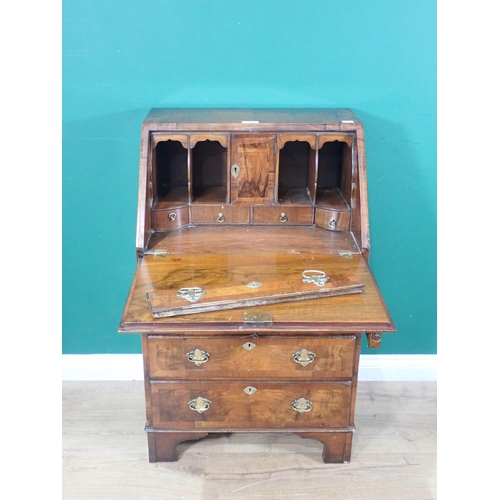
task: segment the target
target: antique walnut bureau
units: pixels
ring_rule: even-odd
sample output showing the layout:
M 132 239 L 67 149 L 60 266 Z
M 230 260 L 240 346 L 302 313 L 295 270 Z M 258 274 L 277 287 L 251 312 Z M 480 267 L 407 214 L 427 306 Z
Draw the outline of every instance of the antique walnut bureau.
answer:
M 383 333 L 396 330 L 369 267 L 369 229 L 363 124 L 349 109 L 152 109 L 142 125 L 136 250 L 137 266 L 119 328 L 120 333 L 141 333 L 144 363 L 147 436 L 150 462 L 177 460 L 176 446 L 183 441 L 199 439 L 213 433 L 252 432 L 290 432 L 322 442 L 324 462 L 350 462 L 360 348 L 365 335 L 369 347 L 379 347 Z

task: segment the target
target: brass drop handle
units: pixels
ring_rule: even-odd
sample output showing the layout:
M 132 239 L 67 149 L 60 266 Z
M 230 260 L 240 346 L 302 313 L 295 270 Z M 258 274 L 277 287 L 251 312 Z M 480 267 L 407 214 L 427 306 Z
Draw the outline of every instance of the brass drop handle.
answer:
M 205 398 L 201 397 L 196 397 L 198 398 L 188 401 L 188 405 L 191 410 L 196 411 L 201 414 L 209 409 L 211 405 L 211 401 Z
M 210 357 L 210 353 L 204 351 L 200 349 L 197 348 L 192 351 L 187 352 L 186 355 L 187 359 L 191 362 L 198 366 L 209 361 Z
M 168 216 L 169 220 L 173 222 L 174 221 L 176 220 L 176 215 L 178 214 L 174 213 L 170 213 Z
M 294 361 L 299 364 L 305 367 L 306 366 L 314 361 L 316 354 L 315 352 L 309 351 L 305 349 L 299 350 L 301 351 L 295 352 L 292 356 Z
M 225 217 L 222 213 L 219 213 L 218 216 L 217 220 L 220 224 L 221 223 L 225 222 L 226 218 Z
M 337 221 L 333 218 L 329 221 L 328 225 L 333 229 L 336 227 L 337 223 Z
M 304 398 L 299 398 L 291 403 L 293 409 L 299 413 L 305 413 L 311 411 L 313 406 L 312 402 Z
M 184 299 L 190 302 L 197 302 L 202 295 L 207 293 L 200 287 L 183 287 L 178 290 L 177 297 Z
M 288 218 L 286 214 L 285 213 L 281 213 L 280 215 L 280 219 L 279 219 L 281 223 L 286 223 L 288 220 Z

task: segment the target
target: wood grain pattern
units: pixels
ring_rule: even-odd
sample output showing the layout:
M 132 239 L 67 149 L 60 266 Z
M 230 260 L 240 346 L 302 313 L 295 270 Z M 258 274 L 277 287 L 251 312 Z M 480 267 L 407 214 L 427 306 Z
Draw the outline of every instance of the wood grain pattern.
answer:
M 329 280 L 320 286 L 313 283 L 305 282 L 302 274 L 286 276 L 282 275 L 268 275 L 265 282 L 259 282 L 259 287 L 253 287 L 246 284 L 230 283 L 226 285 L 214 284 L 209 284 L 196 288 L 203 293 L 193 301 L 185 298 L 180 293 L 181 289 L 189 290 L 192 286 L 180 286 L 146 293 L 146 298 L 152 317 L 157 318 L 224 310 L 262 306 L 328 297 L 361 292 L 364 285 L 345 273 L 340 274 L 326 275 Z M 311 273 L 322 276 L 316 272 Z
M 264 282 L 270 277 L 300 275 L 305 269 L 316 269 L 324 271 L 327 275 L 346 274 L 364 285 L 363 293 L 300 301 L 290 307 L 288 303 L 268 305 L 265 310 L 273 313 L 273 324 L 270 329 L 281 329 L 293 326 L 310 328 L 314 331 L 394 331 L 393 324 L 377 286 L 365 261 L 360 255 L 354 255 L 350 258 L 330 255 L 318 255 L 276 254 L 271 258 L 267 255 L 247 254 L 243 260 L 239 254 L 206 254 L 202 255 L 176 254 L 161 259 L 147 254 L 139 264 L 136 284 L 131 291 L 131 298 L 122 318 L 120 332 L 135 332 L 158 328 L 174 331 L 180 327 L 192 329 L 210 325 L 237 331 L 242 327 L 242 310 L 217 311 L 179 317 L 152 319 L 146 299 L 146 293 L 184 286 L 205 286 L 211 283 L 222 287 L 234 283 L 246 284 L 252 281 Z
M 192 201 L 211 203 L 249 203 L 314 204 L 317 198 L 318 152 L 324 145 L 336 141 L 345 144 L 346 153 L 344 170 L 349 169 L 351 162 L 359 178 L 352 181 L 354 189 L 359 186 L 360 191 L 351 196 L 348 177 L 344 175 L 341 189 L 349 203 L 353 205 L 353 234 L 366 259 L 369 255 L 369 240 L 363 126 L 351 110 L 343 109 L 202 109 L 153 109 L 143 123 L 136 246 L 138 255 L 142 255 L 151 236 L 151 199 L 156 208 L 176 208 Z M 311 149 L 309 161 L 307 185 L 296 191 L 286 189 L 282 196 L 278 193 L 277 184 L 279 169 L 273 145 L 264 146 L 265 140 L 273 142 L 273 138 L 278 137 L 280 148 L 287 142 L 305 140 Z M 155 170 L 151 165 L 155 160 L 156 145 L 169 141 L 177 141 L 185 148 L 189 148 L 185 168 L 187 172 L 182 188 L 173 183 L 169 192 L 158 199 L 154 198 L 156 190 Z M 197 146 L 207 141 L 217 143 L 227 152 L 225 160 L 220 154 L 221 171 L 217 175 L 210 164 L 213 160 L 205 157 L 205 153 L 194 152 Z M 241 175 L 239 182 L 230 176 L 230 166 L 235 158 L 250 165 L 250 171 Z M 260 136 L 259 144 L 238 145 L 238 137 L 256 138 Z M 209 162 L 200 168 L 200 158 Z M 267 147 L 269 156 L 265 157 L 264 151 Z M 230 134 L 234 144 L 231 149 Z M 351 148 L 354 153 L 351 160 Z
M 239 165 L 240 173 L 238 177 L 231 176 L 231 202 L 251 202 L 256 203 L 271 202 L 273 199 L 275 183 L 276 155 L 276 135 L 242 134 L 232 136 L 231 153 L 231 165 L 235 164 Z
M 324 444 L 316 440 L 303 438 L 288 432 L 228 433 L 210 434 L 204 439 L 180 443 L 177 447 L 179 462 L 149 464 L 144 427 L 144 398 L 142 381 L 117 382 L 62 382 L 62 498 L 69 500 L 91 499 L 98 500 L 166 500 L 214 498 L 221 500 L 240 498 L 255 500 L 266 498 L 308 498 L 322 500 L 337 498 L 345 500 L 435 500 L 437 496 L 437 390 L 435 382 L 360 382 L 358 389 L 356 423 L 350 464 L 325 464 L 321 458 Z
M 346 133 L 338 134 L 322 134 L 318 136 L 318 149 L 321 149 L 325 143 L 329 142 L 338 141 L 346 143 L 350 149 L 352 146 L 353 138 L 353 134 Z
M 295 225 L 291 226 L 284 225 L 276 226 L 226 226 L 220 225 L 210 226 L 187 227 L 173 232 L 152 235 L 148 246 L 151 251 L 164 250 L 171 254 L 236 254 L 245 255 L 257 253 L 270 256 L 274 254 L 312 255 L 312 254 L 337 255 L 339 251 L 349 251 L 356 254 L 360 252 L 351 233 L 332 233 L 316 227 Z
M 350 231 L 350 212 L 342 212 L 324 209 L 320 208 L 315 208 L 315 224 L 320 227 L 330 230 L 341 231 Z
M 232 205 L 220 204 L 216 205 L 210 204 L 198 204 L 200 203 L 191 205 L 190 209 L 191 213 L 191 222 L 195 224 L 213 224 L 218 225 L 225 224 L 250 224 L 250 207 L 245 205 Z
M 167 210 L 153 210 L 153 226 L 155 230 L 161 230 L 181 227 L 189 224 L 189 207 L 184 207 L 182 208 L 175 208 Z
M 222 147 L 227 148 L 229 143 L 229 139 L 227 134 L 205 133 L 196 133 L 194 134 L 189 134 L 189 148 L 193 148 L 198 142 L 207 140 L 219 142 Z
M 243 382 L 222 382 L 218 383 L 191 381 L 187 382 L 167 381 L 151 381 L 153 411 L 153 426 L 158 429 L 233 429 L 268 428 L 277 426 L 295 428 L 300 427 L 345 428 L 350 425 L 351 382 L 313 383 L 303 382 L 299 384 L 263 382 L 250 379 Z M 210 408 L 200 413 L 191 409 L 188 402 L 200 397 L 210 400 Z M 303 397 L 312 403 L 312 409 L 304 413 L 300 413 L 292 408 L 292 403 Z M 243 391 L 249 386 L 254 387 L 257 391 L 251 396 Z
M 140 171 L 137 248 L 138 264 L 118 331 L 143 334 L 144 384 L 150 461 L 175 460 L 182 443 L 210 432 L 246 431 L 270 433 L 290 431 L 322 443 L 323 461 L 338 463 L 350 461 L 357 390 L 358 368 L 362 334 L 367 331 L 369 347 L 378 347 L 381 334 L 395 329 L 380 292 L 366 261 L 369 254 L 368 216 L 363 125 L 350 110 L 258 109 L 158 109 L 151 111 L 143 124 Z M 332 280 L 314 297 L 295 296 L 306 292 L 301 281 L 285 289 L 285 285 L 308 269 L 325 272 Z M 199 287 L 206 291 L 197 304 L 176 304 L 178 288 Z M 355 294 L 326 297 L 334 288 L 333 281 L 344 274 L 358 287 Z M 255 297 L 249 293 L 245 285 L 254 280 L 265 284 Z M 299 339 L 310 344 L 314 351 L 296 346 Z M 259 321 L 257 313 L 266 313 L 266 322 Z M 292 305 L 280 301 L 301 298 Z M 191 344 L 191 351 L 179 353 Z M 241 354 L 241 345 L 250 352 Z M 199 307 L 196 314 L 185 314 Z
M 308 143 L 313 151 L 316 147 L 316 141 L 317 139 L 315 134 L 303 134 L 297 133 L 293 134 L 289 133 L 290 134 L 279 134 L 277 141 L 279 149 L 282 149 L 287 142 L 299 141 L 303 141 Z
M 310 225 L 313 221 L 313 208 L 309 206 L 296 206 L 288 204 L 277 206 L 254 206 L 253 211 L 253 223 L 258 224 L 289 225 Z
M 150 362 L 149 373 L 152 378 L 187 379 L 219 379 L 223 380 L 245 378 L 251 373 L 253 377 L 260 380 L 286 378 L 304 380 L 329 380 L 352 377 L 354 373 L 356 348 L 356 336 L 338 336 L 331 338 L 319 339 L 308 337 L 288 337 L 268 338 L 256 335 L 244 338 L 204 338 L 174 338 L 163 336 L 149 335 L 145 344 Z M 313 361 L 304 366 L 293 360 L 293 354 L 305 349 L 314 353 Z M 198 366 L 189 360 L 187 354 L 199 348 L 208 354 L 208 360 Z M 247 350 L 243 346 L 248 341 L 256 345 L 252 350 Z

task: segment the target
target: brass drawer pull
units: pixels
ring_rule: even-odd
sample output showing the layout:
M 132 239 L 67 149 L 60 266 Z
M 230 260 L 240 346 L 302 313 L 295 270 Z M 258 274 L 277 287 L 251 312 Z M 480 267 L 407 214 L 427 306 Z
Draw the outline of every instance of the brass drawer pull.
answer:
M 313 406 L 312 402 L 304 398 L 299 398 L 291 403 L 293 409 L 299 413 L 303 413 L 311 411 Z
M 315 358 L 316 354 L 314 352 L 306 350 L 307 349 L 303 349 L 294 353 L 292 356 L 295 362 L 305 367 L 307 365 L 313 362 Z
M 176 296 L 184 299 L 188 301 L 193 303 L 198 301 L 200 297 L 206 293 L 202 288 L 198 287 L 185 287 L 178 290 L 178 292 Z
M 331 228 L 335 228 L 337 224 L 337 221 L 333 218 L 331 219 L 330 220 L 328 224 Z
M 220 224 L 221 223 L 225 222 L 226 218 L 225 217 L 222 213 L 219 213 L 218 216 L 217 220 Z
M 169 220 L 173 222 L 174 221 L 176 220 L 176 213 L 170 213 L 168 216 Z
M 190 409 L 194 411 L 196 411 L 201 414 L 209 409 L 211 405 L 211 401 L 205 398 L 199 397 L 198 398 L 191 400 L 188 404 Z
M 303 279 L 301 280 L 305 283 L 313 283 L 318 286 L 324 286 L 329 279 L 329 275 L 328 277 L 325 272 L 316 270 L 306 270 L 302 272 Z
M 210 360 L 210 353 L 204 351 L 197 348 L 187 353 L 186 354 L 187 359 L 191 362 L 198 366 Z
M 281 223 L 286 223 L 288 220 L 288 218 L 286 214 L 285 213 L 281 213 L 280 215 L 280 219 L 279 219 Z

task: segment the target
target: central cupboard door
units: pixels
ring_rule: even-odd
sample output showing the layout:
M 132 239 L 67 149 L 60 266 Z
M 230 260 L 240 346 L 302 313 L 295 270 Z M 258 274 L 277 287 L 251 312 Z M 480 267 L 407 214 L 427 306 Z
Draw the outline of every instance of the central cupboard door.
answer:
M 266 134 L 238 134 L 232 136 L 231 151 L 231 201 L 247 203 L 272 203 L 274 197 L 276 162 L 276 135 Z

